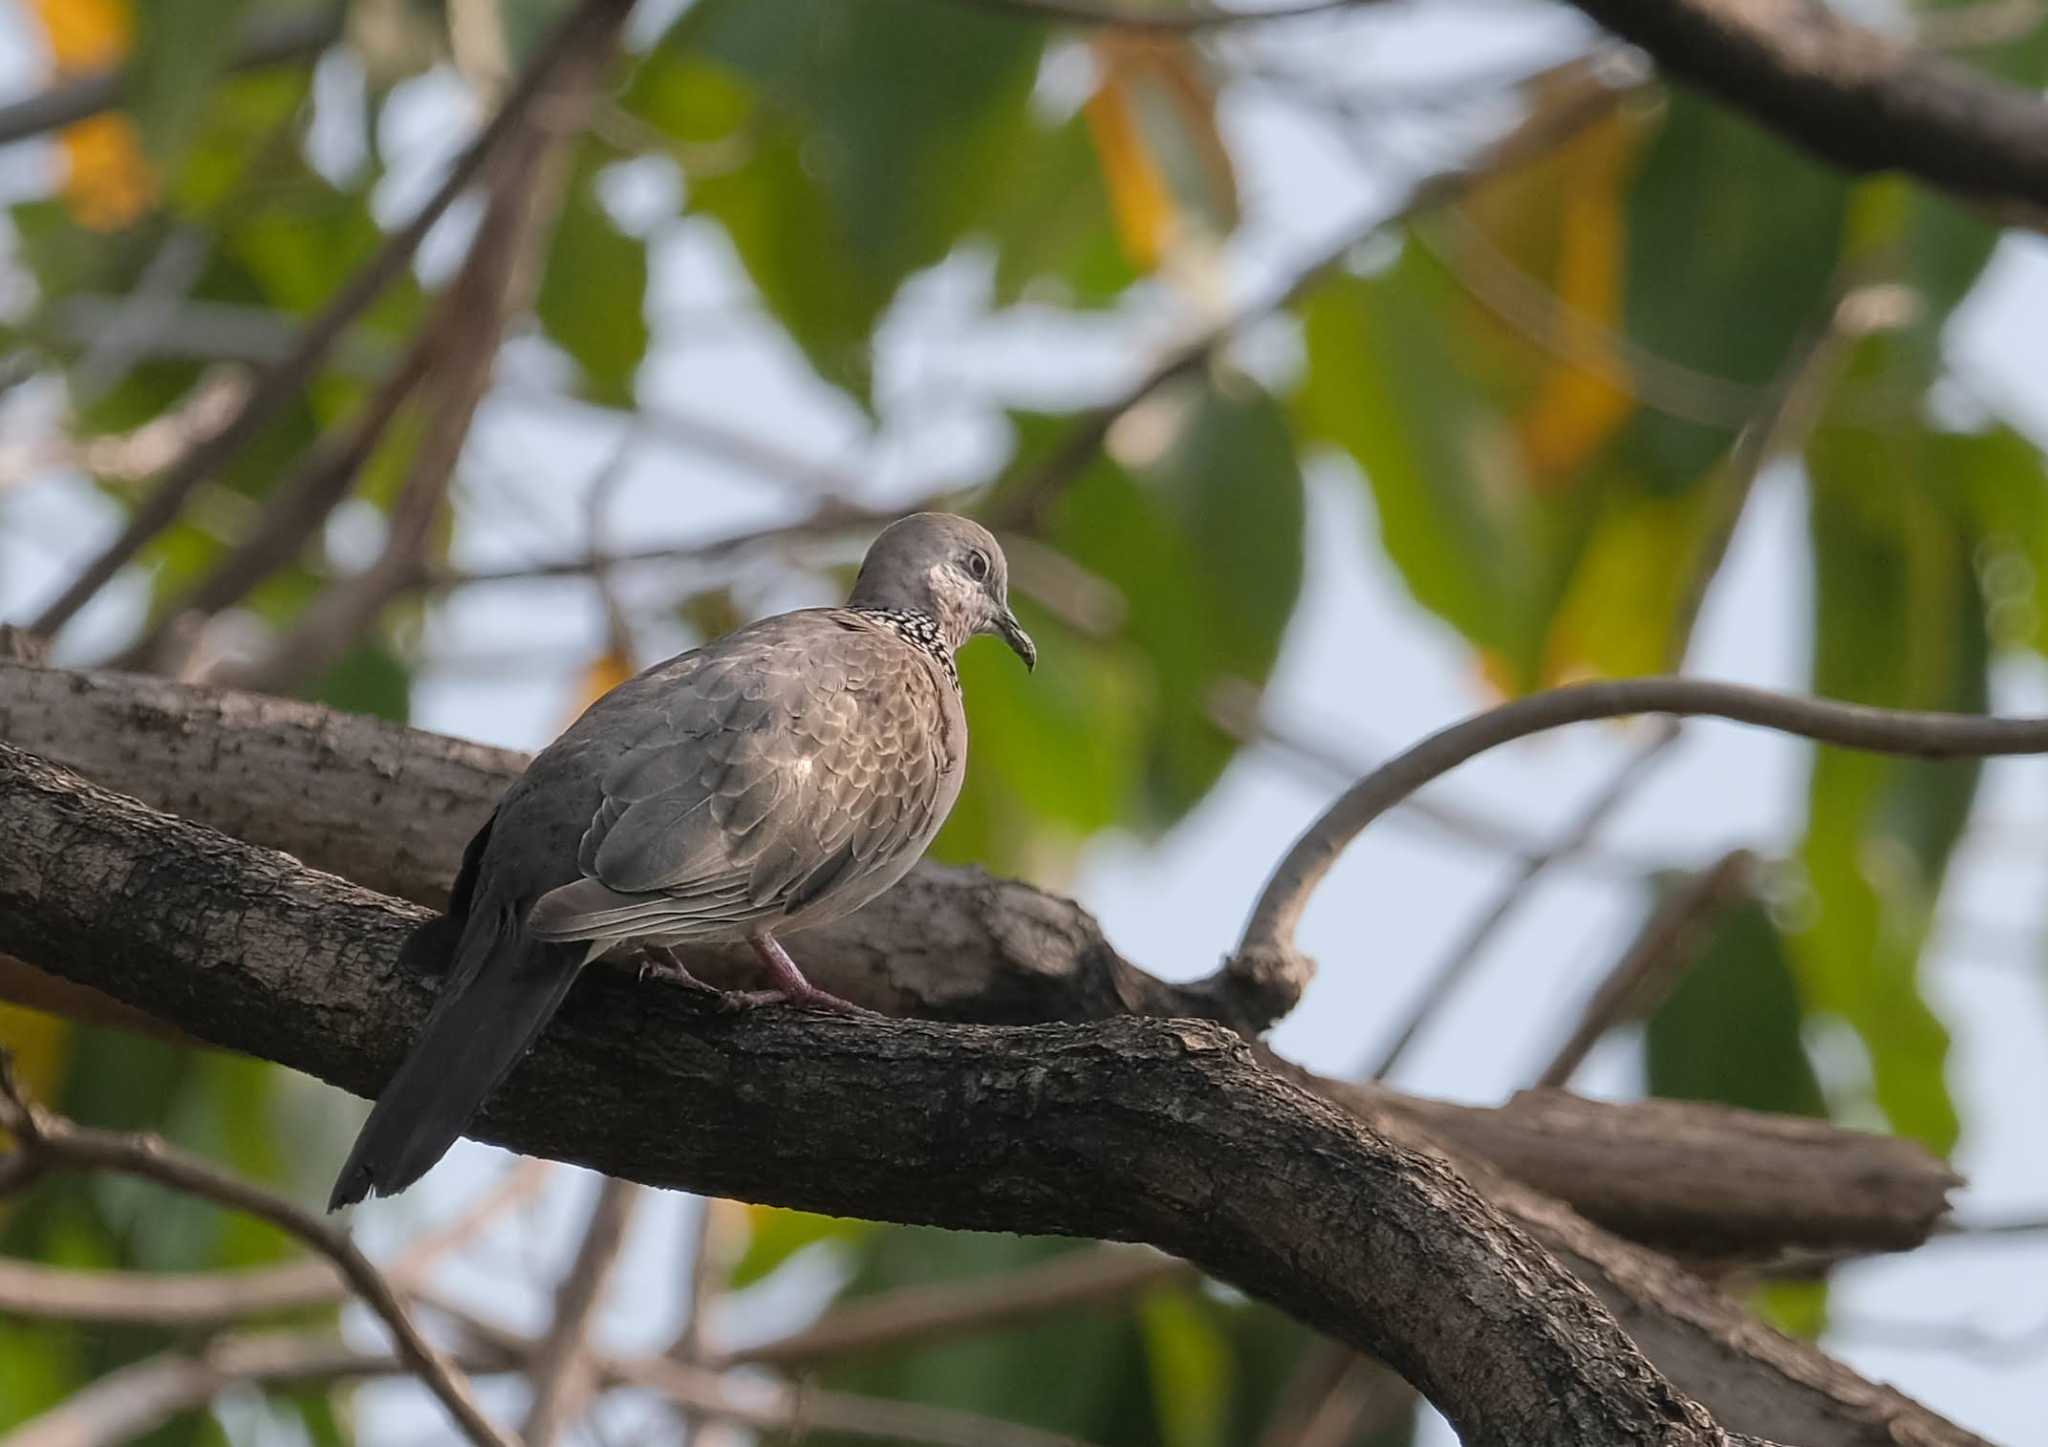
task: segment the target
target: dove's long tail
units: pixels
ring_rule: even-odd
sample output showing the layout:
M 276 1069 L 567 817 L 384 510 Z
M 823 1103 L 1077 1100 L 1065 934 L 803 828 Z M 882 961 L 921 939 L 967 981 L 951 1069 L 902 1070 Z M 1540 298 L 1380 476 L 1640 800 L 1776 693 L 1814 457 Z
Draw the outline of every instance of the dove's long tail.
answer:
M 389 1195 L 407 1188 L 428 1171 L 454 1143 L 478 1108 L 528 1050 L 557 1009 L 577 975 L 586 946 L 547 943 L 531 936 L 508 908 L 471 913 L 442 992 L 412 1050 L 382 1091 L 336 1181 L 327 1206 L 330 1212 L 374 1193 Z M 445 918 L 422 926 L 422 932 L 447 929 Z

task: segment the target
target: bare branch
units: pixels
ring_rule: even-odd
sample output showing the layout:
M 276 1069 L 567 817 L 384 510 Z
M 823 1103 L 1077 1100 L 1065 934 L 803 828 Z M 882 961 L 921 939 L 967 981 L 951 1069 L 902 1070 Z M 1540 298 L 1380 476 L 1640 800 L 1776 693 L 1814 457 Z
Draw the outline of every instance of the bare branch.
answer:
M 1572 0 L 1576 7 L 1611 32 L 1643 48 L 1667 73 L 1698 86 L 1822 157 L 1853 172 L 1899 170 L 1959 195 L 2017 210 L 2033 221 L 2048 209 L 2048 110 L 2037 94 L 1858 24 L 1826 6 L 1758 0 Z M 1093 0 L 973 0 L 985 6 L 1074 23 L 1176 31 L 1197 30 L 1339 8 L 1337 0 L 1294 0 L 1273 13 L 1199 8 L 1138 11 Z
M 441 184 L 405 225 L 387 237 L 373 257 L 350 276 L 324 310 L 306 325 L 289 356 L 263 371 L 232 418 L 223 427 L 180 457 L 133 512 L 126 527 L 30 625 L 31 632 L 53 636 L 115 573 L 179 515 L 192 493 L 269 424 L 316 373 L 325 357 L 344 332 L 409 265 L 420 243 L 546 86 L 576 38 L 592 26 L 617 24 L 632 0 L 584 0 L 549 39 L 535 47 L 534 58 L 490 122 L 449 169 Z
M 514 1447 L 510 1440 L 483 1414 L 459 1368 L 421 1334 L 387 1280 L 343 1232 L 300 1207 L 249 1182 L 224 1174 L 153 1136 L 117 1134 L 78 1126 L 26 1099 L 18 1089 L 5 1055 L 0 1053 L 0 1126 L 15 1136 L 18 1154 L 47 1168 L 111 1170 L 145 1179 L 265 1220 L 328 1258 L 356 1292 L 388 1326 L 408 1363 L 447 1408 L 466 1436 L 480 1447 Z
M 115 1369 L 39 1415 L 14 1427 L 0 1442 L 6 1447 L 118 1447 L 141 1439 L 179 1413 L 203 1407 L 227 1388 L 242 1384 L 281 1388 L 337 1383 L 362 1378 L 403 1374 L 414 1370 L 402 1356 L 353 1348 L 332 1334 L 276 1331 L 220 1336 L 192 1353 L 168 1352 Z M 462 1365 L 473 1371 L 496 1370 L 500 1364 L 492 1353 L 474 1353 Z
M 611 1363 L 616 1379 L 659 1393 L 695 1411 L 770 1430 L 816 1429 L 889 1443 L 919 1444 L 923 1447 L 1088 1447 L 1078 1439 L 954 1409 L 813 1389 L 740 1383 L 660 1357 Z
M 1376 2 L 1372 0 L 1277 0 L 1257 8 L 1229 9 L 1195 0 L 1171 8 L 1150 2 L 1120 3 L 1116 0 L 963 0 L 971 6 L 1026 19 L 1136 32 L 1183 33 L 1213 30 L 1320 15 Z
M 504 326 L 525 305 L 537 277 L 538 245 L 556 216 L 567 177 L 567 148 L 585 120 L 600 76 L 613 51 L 625 6 L 598 17 L 569 37 L 552 73 L 490 164 L 489 198 L 466 262 L 426 327 L 433 343 L 420 380 L 426 396 L 421 435 L 391 513 L 383 551 L 367 570 L 324 588 L 256 660 L 225 663 L 217 672 L 222 680 L 265 691 L 289 692 L 340 657 L 372 624 L 387 602 L 407 590 L 420 571 L 475 413 L 488 387 Z
M 1772 0 L 1572 0 L 1577 7 L 1612 32 L 1644 48 L 1666 72 L 1699 86 L 1837 165 L 1856 172 L 1897 169 L 1969 198 L 2048 209 L 2048 109 L 2038 95 L 1854 23 L 1826 6 L 1776 3 Z
M 1314 889 L 1352 839 L 1388 808 L 1470 758 L 1504 744 L 1568 724 L 1641 714 L 1710 717 L 1759 726 L 1842 747 L 1939 759 L 2048 753 L 2048 719 L 2000 718 L 1890 710 L 1795 696 L 1728 683 L 1665 676 L 1573 685 L 1520 698 L 1438 731 L 1361 780 L 1329 807 L 1292 846 L 1267 882 L 1231 961 L 1205 984 L 1219 993 L 1236 994 L 1252 1020 L 1267 1023 L 1290 1010 L 1313 973 L 1313 963 L 1293 949 L 1295 927 Z
M 330 1259 L 323 1258 L 270 1267 L 208 1272 L 171 1273 L 73 1269 L 0 1258 L 0 1310 L 19 1317 L 180 1327 L 216 1327 L 264 1314 L 336 1304 L 349 1294 L 349 1285 Z M 528 1159 L 521 1162 L 454 1220 L 419 1237 L 385 1270 L 386 1278 L 402 1296 L 439 1260 L 467 1244 L 503 1211 L 531 1195 L 552 1167 L 550 1162 Z
M 72 76 L 44 91 L 0 106 L 0 145 L 12 143 L 75 123 L 123 103 L 129 77 L 121 70 L 105 70 Z M 331 4 L 299 15 L 260 17 L 252 24 L 230 65 L 231 70 L 253 69 L 298 60 L 317 53 L 340 37 L 343 7 Z
M 643 1189 L 629 1181 L 607 1178 L 602 1185 L 576 1256 L 556 1291 L 552 1327 L 531 1355 L 529 1366 L 533 1395 L 523 1431 L 527 1447 L 548 1447 L 581 1410 L 599 1379 L 588 1341 L 596 1315 Z
M 993 1329 L 1084 1303 L 1119 1298 L 1147 1287 L 1194 1275 L 1188 1263 L 1154 1251 L 1113 1245 L 1066 1253 L 1015 1272 L 963 1282 L 902 1288 L 837 1306 L 812 1325 L 780 1338 L 712 1355 L 704 1365 L 715 1367 L 748 1364 L 786 1368 L 933 1337 Z

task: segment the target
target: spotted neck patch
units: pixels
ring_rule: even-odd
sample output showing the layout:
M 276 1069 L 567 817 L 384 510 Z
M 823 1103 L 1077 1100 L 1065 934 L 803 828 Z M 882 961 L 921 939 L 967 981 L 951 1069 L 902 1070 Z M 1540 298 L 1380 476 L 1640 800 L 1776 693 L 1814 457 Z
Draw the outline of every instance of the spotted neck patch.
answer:
M 906 642 L 932 659 L 950 681 L 957 692 L 961 685 L 952 651 L 948 646 L 937 620 L 928 613 L 888 607 L 856 607 L 850 611 L 885 625 Z

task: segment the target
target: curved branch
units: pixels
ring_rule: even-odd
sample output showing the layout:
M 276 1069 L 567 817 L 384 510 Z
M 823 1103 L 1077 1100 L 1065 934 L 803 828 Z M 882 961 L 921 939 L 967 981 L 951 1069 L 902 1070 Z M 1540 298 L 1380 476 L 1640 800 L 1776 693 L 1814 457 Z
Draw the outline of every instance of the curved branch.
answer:
M 265 1190 L 226 1174 L 152 1136 L 131 1135 L 86 1128 L 50 1113 L 18 1093 L 6 1055 L 0 1053 L 0 1126 L 16 1137 L 16 1154 L 29 1166 L 111 1170 L 166 1185 L 266 1221 L 330 1259 L 350 1286 L 390 1329 L 402 1357 L 444 1405 L 469 1439 L 483 1447 L 514 1447 L 511 1440 L 481 1411 L 460 1368 L 424 1337 L 385 1278 L 343 1230 Z
M 1234 956 L 1204 987 L 1257 1001 L 1251 1013 L 1269 1023 L 1290 1009 L 1313 974 L 1313 963 L 1293 949 L 1294 932 L 1313 891 L 1353 839 L 1381 814 L 1451 769 L 1495 747 L 1564 725 L 1644 714 L 1709 717 L 1750 724 L 1846 748 L 1933 758 L 1967 758 L 2048 753 L 2048 718 L 2002 718 L 1901 711 L 1803 697 L 1729 683 L 1672 676 L 1584 683 L 1519 698 L 1436 732 L 1355 783 L 1294 842 L 1274 871 L 1256 903 Z

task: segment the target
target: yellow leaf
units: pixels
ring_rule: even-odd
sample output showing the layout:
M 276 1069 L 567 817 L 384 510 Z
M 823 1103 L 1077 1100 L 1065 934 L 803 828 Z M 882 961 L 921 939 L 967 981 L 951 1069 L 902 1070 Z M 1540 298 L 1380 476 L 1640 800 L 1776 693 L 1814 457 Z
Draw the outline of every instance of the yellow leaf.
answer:
M 1553 617 L 1546 641 L 1541 681 L 1546 687 L 1594 676 L 1620 677 L 1665 672 L 1676 666 L 1691 623 L 1687 597 L 1696 584 L 1713 503 L 1712 488 L 1697 488 L 1679 497 L 1633 497 L 1610 508 L 1588 541 L 1568 589 Z
M 133 15 L 128 0 L 31 0 L 31 8 L 42 24 L 57 74 L 102 69 L 115 65 L 127 56 L 133 44 Z
M 46 1102 L 55 1099 L 61 1088 L 68 1057 L 71 1022 L 59 1016 L 13 1004 L 0 1003 L 0 1048 L 10 1056 L 16 1079 L 31 1097 Z
M 572 710 L 572 717 L 580 713 L 606 694 L 635 675 L 637 671 L 630 656 L 619 643 L 615 642 L 587 666 L 579 684 Z
M 1625 363 L 1611 344 L 1625 326 L 1627 232 L 1625 214 L 1626 195 L 1647 129 L 1643 117 L 1621 108 L 1547 155 L 1487 182 L 1458 211 L 1479 238 L 1464 264 L 1474 270 L 1510 268 L 1522 276 L 1502 279 L 1496 291 L 1530 291 L 1543 299 L 1536 309 L 1516 319 L 1528 391 L 1514 421 L 1529 486 L 1538 491 L 1564 490 L 1635 410 Z
M 1633 397 L 1602 374 L 1574 361 L 1560 361 L 1547 371 L 1537 394 L 1516 422 L 1525 456 L 1537 487 L 1567 484 L 1580 467 L 1628 418 L 1634 407 Z M 1626 236 L 1618 180 L 1614 183 L 1576 187 L 1563 206 L 1555 288 L 1560 304 L 1611 332 L 1621 327 Z M 1620 370 L 1620 359 L 1610 359 L 1609 365 Z
M 146 159 L 135 126 L 128 116 L 110 111 L 65 128 L 57 139 L 66 164 L 62 197 L 77 223 L 95 230 L 115 230 L 127 226 L 154 205 L 158 195 L 156 179 Z M 56 75 L 104 70 L 121 64 L 133 50 L 134 19 L 129 0 L 31 0 L 31 8 L 43 26 Z
M 100 231 L 115 231 L 130 225 L 154 205 L 158 196 L 155 176 L 142 151 L 139 134 L 127 115 L 108 113 L 76 123 L 61 134 L 59 143 L 67 165 L 63 194 L 68 211 L 81 226 Z
M 1083 110 L 1104 172 L 1121 243 L 1130 262 L 1146 271 L 1156 269 L 1176 244 L 1197 235 L 1221 236 L 1236 224 L 1237 190 L 1234 168 L 1216 122 L 1216 90 L 1199 53 L 1184 38 L 1106 34 L 1092 44 L 1103 79 Z
M 1175 222 L 1174 207 L 1165 180 L 1145 145 L 1127 91 L 1113 76 L 1086 102 L 1084 112 L 1105 177 L 1120 242 L 1131 264 L 1147 272 L 1157 268 L 1165 256 Z

